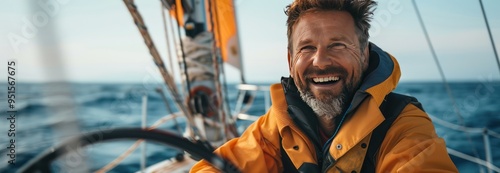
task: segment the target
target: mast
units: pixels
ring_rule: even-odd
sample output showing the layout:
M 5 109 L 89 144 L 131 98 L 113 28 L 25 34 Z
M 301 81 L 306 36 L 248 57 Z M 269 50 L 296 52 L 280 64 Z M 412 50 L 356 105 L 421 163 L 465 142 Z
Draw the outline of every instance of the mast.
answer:
M 235 129 L 235 122 L 231 120 L 229 112 L 229 103 L 225 95 L 225 85 L 222 85 L 224 71 L 222 64 L 229 56 L 234 55 L 227 53 L 227 46 L 229 42 L 227 38 L 236 32 L 235 28 L 226 27 L 226 22 L 232 20 L 220 15 L 233 15 L 225 10 L 225 14 L 219 14 L 220 6 L 226 7 L 232 10 L 232 1 L 221 2 L 200 0 L 173 0 L 169 2 L 161 1 L 175 19 L 178 27 L 178 34 L 182 55 L 179 57 L 180 67 L 186 89 L 185 105 L 198 123 L 199 129 L 205 129 L 204 133 L 209 141 L 226 141 L 231 138 L 237 136 Z M 239 47 L 234 50 L 239 55 Z M 181 35 L 181 30 L 183 30 L 185 35 Z

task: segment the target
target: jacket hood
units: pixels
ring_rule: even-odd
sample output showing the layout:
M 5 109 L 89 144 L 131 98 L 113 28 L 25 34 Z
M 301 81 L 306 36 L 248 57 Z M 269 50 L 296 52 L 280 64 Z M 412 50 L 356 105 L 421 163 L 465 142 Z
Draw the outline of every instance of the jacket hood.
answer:
M 369 66 L 367 70 L 364 74 L 364 78 L 361 85 L 354 95 L 350 104 L 349 110 L 345 110 L 348 114 L 353 110 L 369 95 L 373 97 L 378 105 L 379 107 L 385 97 L 385 96 L 395 89 L 399 81 L 401 74 L 399 65 L 396 59 L 391 55 L 372 43 L 369 44 L 370 53 L 369 62 Z

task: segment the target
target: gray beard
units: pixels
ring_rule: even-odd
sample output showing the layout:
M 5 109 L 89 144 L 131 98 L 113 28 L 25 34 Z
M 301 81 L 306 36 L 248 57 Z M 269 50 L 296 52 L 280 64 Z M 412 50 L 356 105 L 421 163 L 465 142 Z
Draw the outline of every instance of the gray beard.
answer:
M 343 91 L 340 96 L 336 97 L 331 97 L 323 101 L 316 99 L 313 94 L 309 91 L 303 91 L 299 88 L 300 97 L 304 100 L 306 104 L 308 104 L 317 115 L 318 117 L 324 120 L 332 120 L 337 116 L 341 114 L 343 108 L 345 95 Z

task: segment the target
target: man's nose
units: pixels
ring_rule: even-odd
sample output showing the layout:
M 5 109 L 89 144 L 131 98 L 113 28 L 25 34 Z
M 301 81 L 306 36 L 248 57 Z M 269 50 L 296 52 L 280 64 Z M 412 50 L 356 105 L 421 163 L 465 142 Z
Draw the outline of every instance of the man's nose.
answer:
M 328 55 L 327 50 L 326 48 L 318 48 L 316 52 L 313 57 L 313 65 L 314 67 L 318 67 L 320 69 L 324 69 L 329 66 L 331 66 L 333 62 L 332 61 L 331 57 Z

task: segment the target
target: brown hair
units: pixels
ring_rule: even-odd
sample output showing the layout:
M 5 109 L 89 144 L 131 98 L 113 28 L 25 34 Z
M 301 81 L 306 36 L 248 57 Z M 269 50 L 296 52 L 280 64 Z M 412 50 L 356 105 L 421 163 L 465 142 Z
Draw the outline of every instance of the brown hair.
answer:
M 361 52 L 368 45 L 368 41 L 369 35 L 368 31 L 370 27 L 369 23 L 372 18 L 374 9 L 377 3 L 371 0 L 296 0 L 285 8 L 285 13 L 288 17 L 287 22 L 288 49 L 291 50 L 291 37 L 293 25 L 297 22 L 301 15 L 310 11 L 317 10 L 332 10 L 345 11 L 351 14 L 354 20 L 356 32 L 360 46 Z

